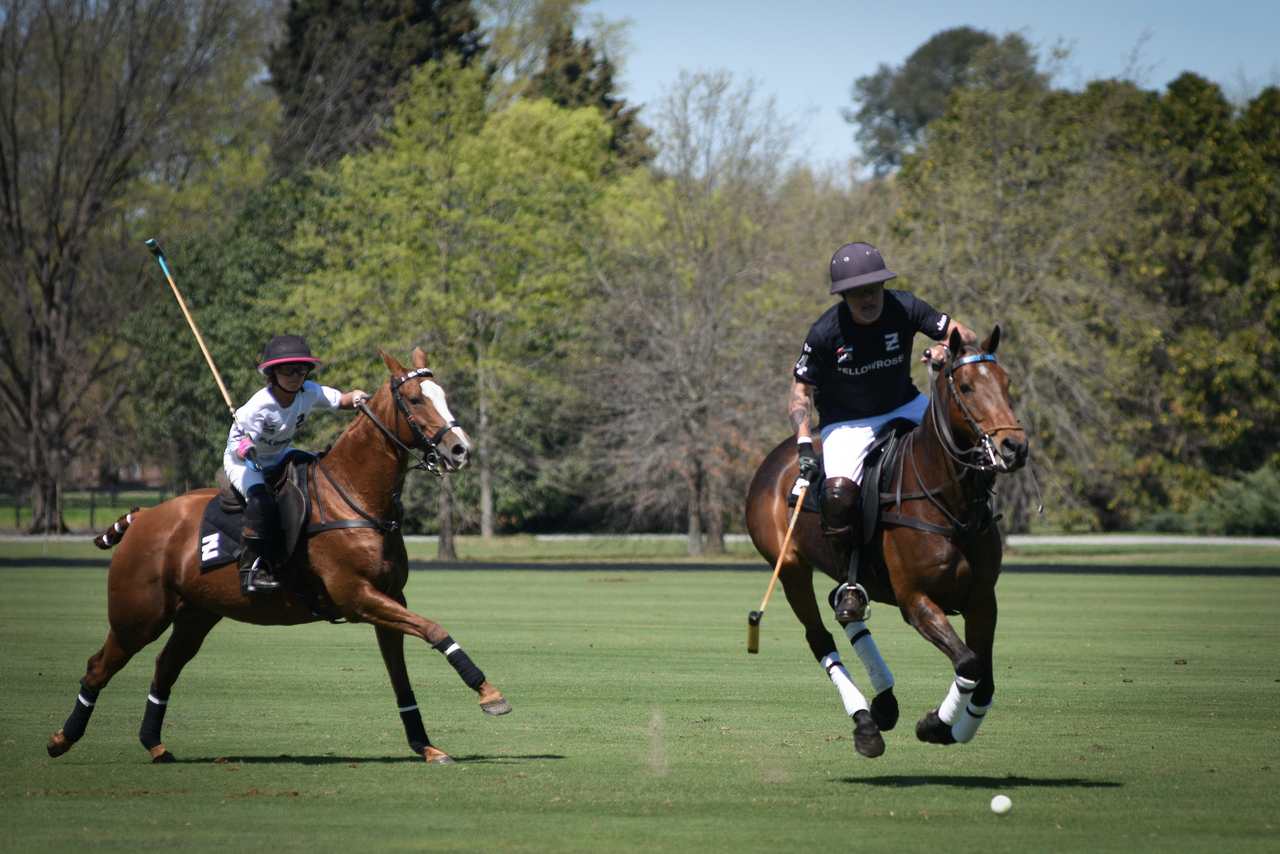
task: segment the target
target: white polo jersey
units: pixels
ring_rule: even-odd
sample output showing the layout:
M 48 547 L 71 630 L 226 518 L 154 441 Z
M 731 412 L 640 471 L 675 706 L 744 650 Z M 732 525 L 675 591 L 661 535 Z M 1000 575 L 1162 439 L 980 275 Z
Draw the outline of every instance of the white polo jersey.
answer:
M 242 436 L 247 433 L 253 441 L 259 465 L 267 469 L 288 449 L 291 440 L 312 409 L 331 410 L 340 408 L 343 394 L 340 390 L 306 381 L 295 396 L 292 404 L 286 407 L 280 405 L 268 388 L 263 388 L 251 397 L 249 401 L 236 412 L 237 425 L 243 425 L 244 434 L 236 424 L 231 427 L 223 461 L 230 469 L 231 461 L 244 465 L 234 458 Z

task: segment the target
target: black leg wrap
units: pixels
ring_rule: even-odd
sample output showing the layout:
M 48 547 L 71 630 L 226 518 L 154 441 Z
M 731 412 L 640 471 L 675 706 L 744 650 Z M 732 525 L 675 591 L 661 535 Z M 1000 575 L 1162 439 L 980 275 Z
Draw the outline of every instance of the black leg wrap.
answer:
M 994 683 L 992 679 L 981 680 L 973 693 L 970 702 L 979 707 L 991 705 L 994 693 Z
M 402 721 L 410 747 L 417 753 L 422 753 L 430 744 L 414 694 L 411 690 L 397 695 L 396 699 L 400 717 Z
M 64 724 L 62 733 L 69 743 L 76 743 L 83 735 L 97 699 L 97 693 L 88 689 L 83 678 L 80 682 L 81 688 L 73 711 Z
M 169 695 L 168 691 L 158 691 L 153 682 L 147 701 L 142 724 L 139 733 L 139 739 L 143 746 L 149 750 L 162 744 L 161 732 Z
M 444 654 L 449 662 L 455 669 L 466 685 L 474 690 L 478 690 L 485 680 L 484 675 L 459 646 L 447 635 L 443 640 L 432 647 Z

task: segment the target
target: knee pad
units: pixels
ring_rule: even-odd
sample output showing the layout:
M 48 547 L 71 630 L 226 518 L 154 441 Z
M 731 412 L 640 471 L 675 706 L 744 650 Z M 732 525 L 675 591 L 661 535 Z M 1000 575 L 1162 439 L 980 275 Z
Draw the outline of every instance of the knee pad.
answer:
M 267 487 L 261 484 L 257 484 L 250 488 L 246 496 L 246 504 L 243 521 L 245 536 L 265 537 L 276 526 L 277 510 L 274 498 Z
M 824 533 L 831 535 L 842 535 L 851 532 L 854 510 L 857 504 L 857 484 L 849 478 L 830 478 L 825 483 L 825 489 L 819 501 L 820 516 Z

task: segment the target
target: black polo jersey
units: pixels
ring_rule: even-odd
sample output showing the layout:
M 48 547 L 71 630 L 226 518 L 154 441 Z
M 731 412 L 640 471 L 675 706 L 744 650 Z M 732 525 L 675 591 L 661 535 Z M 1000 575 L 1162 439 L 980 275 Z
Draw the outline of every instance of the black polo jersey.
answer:
M 813 386 L 820 429 L 830 424 L 885 414 L 909 402 L 919 394 L 910 377 L 912 346 L 915 333 L 920 332 L 936 341 L 944 338 L 950 319 L 913 294 L 885 288 L 883 309 L 878 319 L 868 326 L 856 323 L 843 299 L 825 313 L 813 324 L 804 343 L 803 352 L 794 369 L 794 376 L 797 381 Z

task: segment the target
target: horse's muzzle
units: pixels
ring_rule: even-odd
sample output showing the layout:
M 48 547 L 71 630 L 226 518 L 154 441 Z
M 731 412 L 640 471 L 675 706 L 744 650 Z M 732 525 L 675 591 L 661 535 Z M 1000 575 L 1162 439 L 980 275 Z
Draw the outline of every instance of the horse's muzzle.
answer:
M 436 450 L 439 457 L 448 471 L 458 471 L 468 467 L 473 446 L 469 438 L 460 427 L 455 427 L 442 438 Z
M 1000 468 L 1006 472 L 1012 472 L 1021 469 L 1026 463 L 1029 452 L 1029 441 L 1023 431 L 1018 431 L 1003 438 L 998 446 Z

